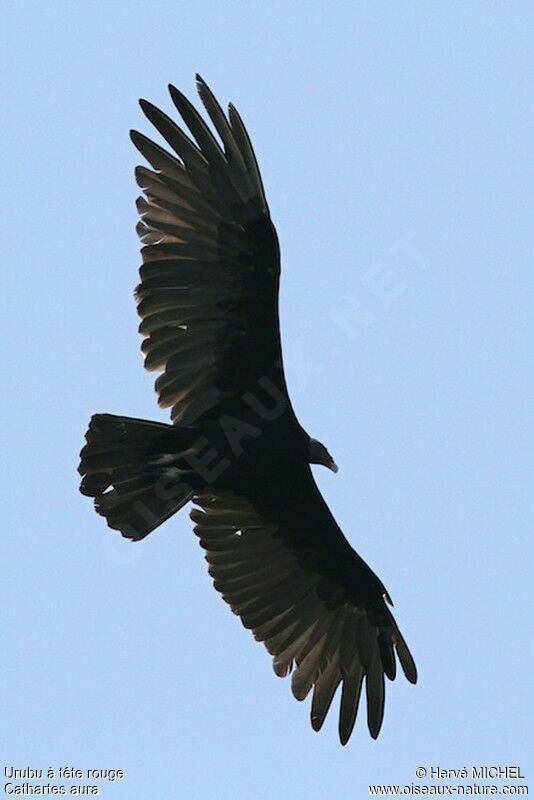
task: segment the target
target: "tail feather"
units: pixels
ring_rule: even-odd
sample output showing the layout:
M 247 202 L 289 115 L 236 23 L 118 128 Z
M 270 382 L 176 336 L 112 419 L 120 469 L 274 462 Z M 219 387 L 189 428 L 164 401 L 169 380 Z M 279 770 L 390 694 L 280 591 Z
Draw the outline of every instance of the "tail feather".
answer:
M 110 414 L 97 414 L 92 417 L 86 435 L 86 443 L 80 454 L 81 461 L 78 470 L 82 476 L 80 491 L 85 495 L 94 497 L 96 511 L 104 517 L 111 528 L 118 530 L 126 537 L 136 541 L 143 538 L 192 499 L 196 476 L 185 458 L 194 433 L 189 429 Z

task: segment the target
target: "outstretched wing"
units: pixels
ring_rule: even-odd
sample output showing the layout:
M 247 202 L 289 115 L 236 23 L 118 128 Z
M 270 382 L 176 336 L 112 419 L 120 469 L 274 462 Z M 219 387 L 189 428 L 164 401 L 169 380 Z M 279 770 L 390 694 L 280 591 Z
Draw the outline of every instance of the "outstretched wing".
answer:
M 230 104 L 227 118 L 205 83 L 197 75 L 197 88 L 220 142 L 188 100 L 171 85 L 171 97 L 193 138 L 186 135 L 168 116 L 147 101 L 140 100 L 143 111 L 174 151 L 174 156 L 138 132 L 132 131 L 132 141 L 154 169 L 137 167 L 136 178 L 145 195 L 137 203 L 141 219 L 137 230 L 144 244 L 142 252 L 141 282 L 136 291 L 146 368 L 163 372 L 155 383 L 160 406 L 171 407 L 172 421 L 183 424 L 219 417 L 227 407 L 235 410 L 236 399 L 254 387 L 260 375 L 269 377 L 281 390 L 286 391 L 282 369 L 278 318 L 279 248 L 275 229 L 271 221 L 258 167 L 245 127 L 236 109 Z
M 397 657 L 408 680 L 415 684 L 417 675 L 414 661 L 386 603 L 388 596 L 381 582 L 350 546 L 333 519 L 310 474 L 308 479 L 299 484 L 299 502 L 303 505 L 293 514 L 285 507 L 278 520 L 274 511 L 267 519 L 255 501 L 227 492 L 212 492 L 194 498 L 202 510 L 192 510 L 191 515 L 216 588 L 257 640 L 262 641 L 273 658 L 274 672 L 282 677 L 292 672 L 292 691 L 297 700 L 303 700 L 312 689 L 311 724 L 316 732 L 321 728 L 337 688 L 342 684 L 339 719 L 339 734 L 342 745 L 347 742 L 353 730 L 362 688 L 365 683 L 368 728 L 374 739 L 378 736 L 384 713 L 385 677 L 395 679 Z

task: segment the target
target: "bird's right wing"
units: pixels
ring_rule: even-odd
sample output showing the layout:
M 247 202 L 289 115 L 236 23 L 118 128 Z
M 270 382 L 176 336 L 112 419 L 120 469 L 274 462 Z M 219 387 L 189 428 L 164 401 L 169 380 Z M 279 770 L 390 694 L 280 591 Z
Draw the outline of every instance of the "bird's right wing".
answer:
M 347 742 L 353 729 L 363 684 L 367 699 L 367 720 L 371 736 L 377 738 L 383 718 L 385 689 L 384 676 L 395 679 L 397 657 L 408 680 L 415 684 L 416 672 L 414 661 L 386 603 L 382 584 L 352 549 L 331 518 L 320 495 L 314 501 L 311 492 L 307 498 L 311 504 L 309 518 L 324 526 L 323 536 L 317 536 L 305 525 L 288 530 L 287 525 L 266 520 L 253 501 L 228 492 L 211 491 L 193 499 L 203 510 L 192 510 L 191 515 L 216 588 L 257 640 L 262 641 L 273 658 L 274 672 L 282 677 L 292 671 L 292 691 L 296 699 L 303 700 L 312 688 L 311 723 L 316 732 L 321 728 L 337 688 L 342 685 L 339 719 L 339 734 L 342 745 Z
M 231 104 L 226 117 L 206 84 L 197 76 L 198 90 L 219 140 L 187 99 L 171 85 L 170 94 L 191 135 L 186 135 L 167 115 L 145 100 L 140 101 L 142 110 L 175 152 L 174 156 L 135 130 L 131 140 L 153 168 L 137 167 L 136 178 L 145 195 L 137 200 L 141 219 L 137 230 L 144 244 L 142 252 L 141 282 L 136 291 L 146 368 L 163 372 L 155 383 L 161 407 L 171 407 L 172 421 L 183 424 L 218 418 L 226 409 L 235 414 L 244 393 L 253 391 L 260 379 L 269 379 L 281 392 L 286 392 L 282 366 L 278 318 L 279 250 L 254 152 L 240 116 Z

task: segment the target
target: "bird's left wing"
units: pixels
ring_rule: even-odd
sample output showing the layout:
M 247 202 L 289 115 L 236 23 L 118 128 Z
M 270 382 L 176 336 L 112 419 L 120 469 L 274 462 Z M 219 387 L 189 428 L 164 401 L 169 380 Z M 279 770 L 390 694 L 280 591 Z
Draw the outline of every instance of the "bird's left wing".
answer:
M 300 523 L 277 522 L 274 513 L 269 520 L 253 501 L 229 492 L 214 491 L 198 496 L 193 500 L 202 508 L 191 512 L 197 534 L 204 549 L 215 587 L 258 641 L 262 641 L 273 658 L 274 671 L 281 677 L 292 671 L 292 692 L 298 700 L 304 699 L 312 688 L 311 723 L 316 732 L 321 728 L 337 688 L 342 684 L 339 719 L 339 734 L 342 745 L 347 742 L 353 730 L 361 691 L 365 684 L 368 728 L 375 739 L 378 735 L 383 718 L 386 675 L 391 680 L 395 679 L 397 657 L 408 680 L 415 684 L 417 668 L 386 602 L 387 595 L 380 581 L 351 547 L 333 520 L 310 474 L 309 488 L 306 494 L 306 511 Z
M 227 409 L 235 410 L 245 392 L 254 390 L 259 378 L 268 378 L 285 395 L 278 320 L 279 250 L 275 228 L 272 224 L 256 159 L 247 132 L 237 111 L 231 104 L 226 117 L 207 85 L 197 75 L 197 87 L 216 134 L 210 128 L 183 94 L 170 85 L 171 97 L 191 135 L 187 135 L 171 118 L 147 101 L 139 101 L 144 112 L 175 153 L 172 154 L 137 131 L 131 132 L 132 141 L 153 168 L 137 167 L 136 178 L 145 195 L 137 203 L 141 219 L 137 230 L 143 242 L 141 281 L 136 291 L 146 369 L 163 372 L 155 383 L 160 407 L 170 407 L 173 422 L 185 425 L 220 416 Z

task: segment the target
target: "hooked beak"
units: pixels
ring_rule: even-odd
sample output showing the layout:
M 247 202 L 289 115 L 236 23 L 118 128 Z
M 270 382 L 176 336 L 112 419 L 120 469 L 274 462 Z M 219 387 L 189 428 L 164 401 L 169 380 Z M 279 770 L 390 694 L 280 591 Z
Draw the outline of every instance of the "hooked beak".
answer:
M 335 475 L 339 470 L 339 469 L 336 463 L 335 463 L 332 459 L 328 465 L 328 467 Z

